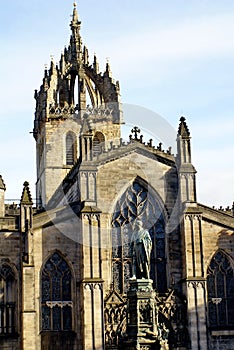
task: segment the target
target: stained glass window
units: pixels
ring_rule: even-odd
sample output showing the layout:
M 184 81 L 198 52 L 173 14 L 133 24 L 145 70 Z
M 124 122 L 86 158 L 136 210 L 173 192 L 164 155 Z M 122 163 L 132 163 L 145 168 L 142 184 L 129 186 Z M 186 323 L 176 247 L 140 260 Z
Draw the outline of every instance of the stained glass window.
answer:
M 234 328 L 234 272 L 229 260 L 225 254 L 221 251 L 218 251 L 212 259 L 207 272 L 208 274 L 207 278 L 208 300 L 209 320 L 209 324 L 211 328 Z
M 121 293 L 126 293 L 128 286 L 128 282 L 132 272 L 132 251 L 131 238 L 135 219 L 138 218 L 142 220 L 144 228 L 148 229 L 153 243 L 153 247 L 151 255 L 151 268 L 150 275 L 154 282 L 154 287 L 160 292 L 165 292 L 167 288 L 166 269 L 165 242 L 165 222 L 163 212 L 158 200 L 157 200 L 155 192 L 135 180 L 128 188 L 118 201 L 112 219 L 112 254 L 113 280 L 116 289 Z
M 69 266 L 59 253 L 55 252 L 46 262 L 42 271 L 42 278 L 41 282 L 42 286 L 42 330 L 67 331 L 72 329 L 72 315 L 71 280 L 71 272 Z

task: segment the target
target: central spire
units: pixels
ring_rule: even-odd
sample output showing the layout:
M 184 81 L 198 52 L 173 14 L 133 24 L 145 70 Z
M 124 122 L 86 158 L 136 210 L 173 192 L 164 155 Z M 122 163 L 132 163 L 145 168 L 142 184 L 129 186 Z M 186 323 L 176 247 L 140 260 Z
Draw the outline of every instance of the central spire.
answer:
M 81 23 L 78 18 L 77 5 L 75 1 L 73 5 L 74 6 L 73 11 L 72 20 L 70 25 L 72 29 L 77 28 L 78 28 L 79 31 Z
M 71 45 L 73 53 L 73 54 L 75 57 L 76 58 L 81 59 L 82 53 L 82 39 L 80 35 L 80 33 L 81 21 L 79 21 L 76 3 L 74 1 L 74 6 L 72 18 L 70 25 L 72 31 L 71 40 Z
M 76 10 L 77 6 L 76 2 L 74 2 L 73 7 L 74 5 L 73 14 L 73 21 L 78 21 L 78 17 L 77 8 Z

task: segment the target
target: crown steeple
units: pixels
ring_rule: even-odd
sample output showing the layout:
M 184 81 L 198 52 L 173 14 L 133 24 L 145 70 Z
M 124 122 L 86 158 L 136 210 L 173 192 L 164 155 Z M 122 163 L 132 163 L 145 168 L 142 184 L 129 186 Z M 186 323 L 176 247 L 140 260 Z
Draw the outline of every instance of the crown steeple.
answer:
M 37 152 L 37 197 L 39 206 L 45 207 L 53 194 L 70 169 L 71 163 L 67 164 L 67 139 L 73 140 L 73 151 L 72 166 L 77 161 L 84 152 L 93 149 L 89 134 L 88 141 L 83 139 L 82 133 L 86 122 L 88 124 L 94 138 L 96 131 L 102 132 L 106 142 L 113 139 L 113 134 L 116 138 L 120 138 L 122 119 L 122 115 L 120 99 L 120 90 L 119 83 L 113 80 L 109 63 L 107 63 L 106 69 L 103 74 L 99 70 L 99 65 L 95 54 L 93 64 L 89 64 L 89 55 L 88 48 L 82 44 L 82 40 L 80 32 L 81 24 L 78 13 L 76 4 L 74 3 L 72 18 L 70 23 L 71 33 L 69 44 L 62 53 L 60 60 L 57 65 L 51 60 L 50 67 L 45 69 L 43 81 L 39 91 L 35 91 L 36 107 L 34 126 L 34 136 L 36 140 Z M 88 147 L 86 151 L 78 145 L 84 144 Z M 62 129 L 65 137 L 59 137 Z M 50 151 L 46 152 L 48 143 Z M 106 110 L 111 112 L 105 114 Z M 49 178 L 54 180 L 49 182 Z

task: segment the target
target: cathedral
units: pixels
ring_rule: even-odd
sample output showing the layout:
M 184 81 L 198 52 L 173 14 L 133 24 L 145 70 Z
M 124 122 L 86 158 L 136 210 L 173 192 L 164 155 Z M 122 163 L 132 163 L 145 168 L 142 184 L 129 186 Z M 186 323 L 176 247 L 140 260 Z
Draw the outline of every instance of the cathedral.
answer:
M 120 133 L 124 118 L 120 97 L 120 84 L 112 78 L 109 62 L 101 74 L 96 54 L 90 62 L 88 49 L 82 43 L 77 7 L 74 3 L 69 44 L 64 50 L 57 65 L 52 60 L 49 68 L 45 69 L 41 88 L 35 91 L 36 104 L 33 134 L 36 146 L 37 177 L 36 182 L 36 203 L 32 199 L 29 183 L 24 181 L 20 204 L 5 204 L 5 194 L 7 179 L 0 179 L 0 350 L 135 350 L 225 350 L 234 350 L 234 207 L 225 209 L 214 209 L 198 202 L 196 194 L 196 170 L 192 162 L 191 134 L 185 117 L 179 117 L 175 155 L 170 147 L 166 150 L 161 143 L 154 145 L 152 139 L 147 141 L 137 125 L 132 128 L 129 138 L 126 142 Z M 139 257 L 146 245 L 142 243 L 147 235 L 149 248 L 141 261 Z

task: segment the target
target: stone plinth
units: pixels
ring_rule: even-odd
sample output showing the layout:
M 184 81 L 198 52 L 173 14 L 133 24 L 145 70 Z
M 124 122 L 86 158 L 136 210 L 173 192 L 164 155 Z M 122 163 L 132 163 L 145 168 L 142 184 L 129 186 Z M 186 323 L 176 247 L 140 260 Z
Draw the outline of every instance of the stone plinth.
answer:
M 128 301 L 127 322 L 127 328 L 126 337 L 123 342 L 123 348 L 126 350 L 144 349 L 145 350 L 156 350 L 160 349 L 158 338 L 158 317 L 155 296 L 155 292 L 152 285 L 153 281 L 149 279 L 130 279 L 130 285 L 129 290 L 127 294 Z

